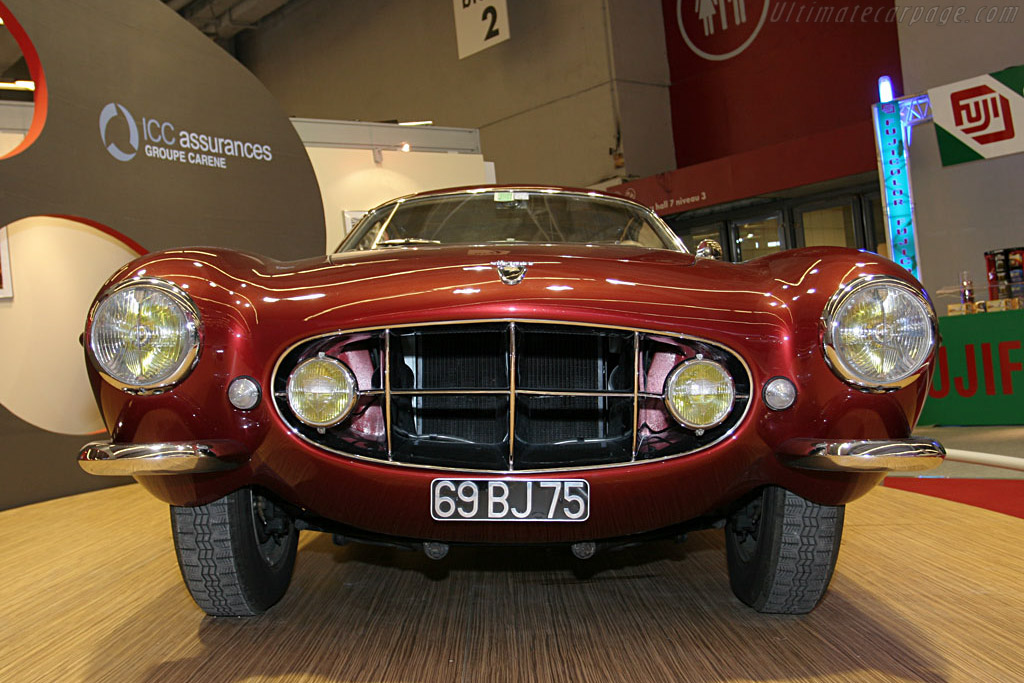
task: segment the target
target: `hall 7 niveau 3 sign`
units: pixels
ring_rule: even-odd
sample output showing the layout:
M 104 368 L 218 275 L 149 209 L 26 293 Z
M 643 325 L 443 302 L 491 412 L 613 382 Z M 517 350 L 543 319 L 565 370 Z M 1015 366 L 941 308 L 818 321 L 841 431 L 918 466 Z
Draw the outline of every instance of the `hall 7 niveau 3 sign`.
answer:
M 1024 65 L 928 90 L 943 166 L 1024 152 Z

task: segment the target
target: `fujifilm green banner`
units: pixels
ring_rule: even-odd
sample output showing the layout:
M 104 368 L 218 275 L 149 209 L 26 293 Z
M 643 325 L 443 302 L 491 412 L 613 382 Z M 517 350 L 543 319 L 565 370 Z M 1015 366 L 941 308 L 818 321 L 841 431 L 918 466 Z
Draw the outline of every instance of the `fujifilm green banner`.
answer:
M 935 88 L 928 91 L 943 166 L 1024 152 L 1024 65 Z

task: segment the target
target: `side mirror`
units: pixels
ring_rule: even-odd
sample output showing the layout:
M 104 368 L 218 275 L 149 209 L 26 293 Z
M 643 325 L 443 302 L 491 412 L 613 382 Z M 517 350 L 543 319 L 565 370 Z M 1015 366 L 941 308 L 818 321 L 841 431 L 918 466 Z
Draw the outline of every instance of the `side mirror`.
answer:
M 705 259 L 722 260 L 724 253 L 721 245 L 716 240 L 708 239 L 703 239 L 698 243 L 696 251 L 696 258 Z

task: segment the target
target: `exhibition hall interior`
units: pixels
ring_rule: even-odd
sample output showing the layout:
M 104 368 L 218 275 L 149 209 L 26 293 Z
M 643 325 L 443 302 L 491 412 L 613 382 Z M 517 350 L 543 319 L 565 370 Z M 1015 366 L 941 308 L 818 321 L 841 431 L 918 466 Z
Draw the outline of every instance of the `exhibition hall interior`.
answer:
M 808 2 L 797 0 L 0 0 L 0 518 L 0 681 L 364 681 L 778 681 L 1024 681 L 1024 141 L 1024 15 L 1015 3 Z

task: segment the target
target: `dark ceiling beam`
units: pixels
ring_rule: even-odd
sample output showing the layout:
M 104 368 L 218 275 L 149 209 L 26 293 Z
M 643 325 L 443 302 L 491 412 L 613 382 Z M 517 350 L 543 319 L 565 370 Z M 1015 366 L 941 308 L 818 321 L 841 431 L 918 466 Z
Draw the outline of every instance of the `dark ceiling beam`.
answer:
M 260 21 L 286 4 L 288 0 L 166 0 L 166 4 L 180 13 L 183 17 L 202 31 L 220 42 L 227 41 L 241 31 L 256 27 Z
M 266 17 L 286 4 L 291 0 L 242 0 L 228 9 L 213 22 L 204 27 L 204 31 L 222 40 L 229 39 L 245 29 L 254 28 Z

